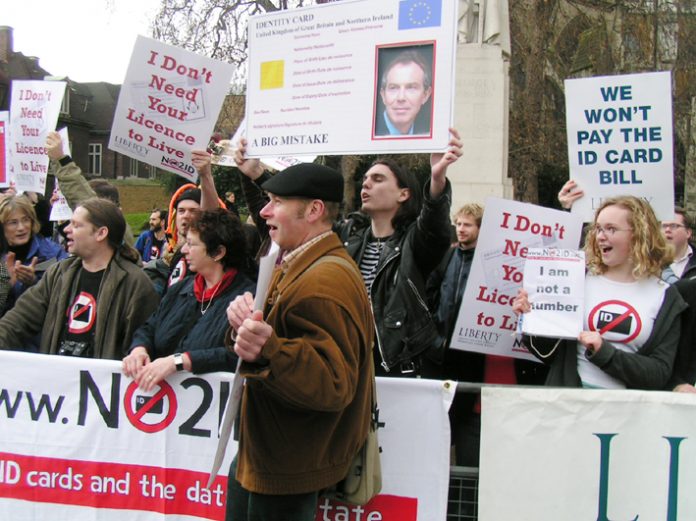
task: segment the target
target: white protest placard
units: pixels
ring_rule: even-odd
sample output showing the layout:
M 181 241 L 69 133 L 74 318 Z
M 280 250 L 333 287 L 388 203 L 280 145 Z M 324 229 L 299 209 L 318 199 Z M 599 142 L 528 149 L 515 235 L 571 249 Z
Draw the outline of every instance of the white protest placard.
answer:
M 249 67 L 246 110 L 249 157 L 277 157 L 303 155 L 329 155 L 395 152 L 421 153 L 446 149 L 453 116 L 456 37 L 457 31 L 457 2 L 446 0 L 346 0 L 329 4 L 253 16 L 249 22 Z
M 652 206 L 659 220 L 673 220 L 674 214 L 673 148 L 671 72 L 659 72 L 565 80 L 567 139 L 568 137 L 570 178 L 574 180 L 586 194 L 573 204 L 572 211 L 582 217 L 585 222 L 592 222 L 594 211 L 603 199 L 617 195 L 632 195 L 646 199 Z
M 228 468 L 238 445 L 232 439 L 216 478 L 209 489 L 205 487 L 224 408 L 234 380 L 233 373 L 192 374 L 185 371 L 173 374 L 149 392 L 142 392 L 131 379 L 123 376 L 120 362 L 4 351 L 0 351 L 3 374 L 0 389 L 0 520 L 33 520 L 56 519 L 75 521 L 159 521 L 163 519 L 224 521 Z M 320 497 L 316 519 L 323 521 L 372 520 L 427 521 L 446 518 L 449 475 L 450 437 L 448 411 L 455 389 L 450 383 L 421 379 L 377 378 L 377 388 L 382 426 L 379 430 L 383 485 L 382 492 L 365 506 L 347 505 Z
M 9 187 L 9 111 L 0 111 L 0 188 Z
M 67 127 L 63 127 L 57 131 L 60 137 L 61 137 L 62 149 L 63 154 L 66 155 L 72 156 L 72 152 L 71 148 L 69 135 Z
M 64 221 L 69 220 L 72 216 L 73 211 L 68 204 L 66 199 L 60 189 L 58 180 L 56 179 L 53 194 L 50 216 L 49 214 L 49 221 Z M 62 148 L 63 155 L 71 156 L 72 152 L 70 148 L 70 143 L 68 129 L 66 126 L 57 131 L 61 138 Z
M 526 334 L 557 338 L 576 338 L 582 330 L 584 305 L 585 258 L 584 251 L 553 248 L 530 248 L 527 253 L 523 273 L 523 287 L 527 291 L 532 310 L 521 317 L 522 332 Z
M 686 393 L 622 390 L 483 388 L 482 395 L 481 440 L 478 517 L 481 521 L 519 520 L 550 521 L 625 521 L 660 520 L 675 521 L 696 519 L 696 465 L 696 396 Z
M 194 182 L 198 176 L 191 160 L 191 149 L 206 149 L 233 74 L 234 66 L 138 35 L 124 83 L 121 88 L 109 142 L 110 149 L 130 157 L 181 176 Z
M 18 192 L 29 191 L 44 193 L 49 160 L 45 146 L 47 134 L 55 129 L 67 83 L 59 81 L 16 81 L 12 81 L 12 95 L 10 111 L 10 131 L 11 149 L 10 158 L 14 181 Z
M 51 206 L 51 211 L 49 216 L 49 220 L 58 222 L 63 221 L 70 220 L 73 212 L 59 187 L 58 181 L 56 181 L 56 186 L 53 193 L 53 202 Z
M 508 356 L 537 361 L 515 336 L 517 317 L 511 308 L 513 300 L 522 286 L 524 262 L 530 248 L 578 248 L 582 226 L 578 217 L 570 213 L 514 201 L 495 198 L 487 198 L 482 223 L 469 277 L 452 337 L 451 348 L 488 354 Z

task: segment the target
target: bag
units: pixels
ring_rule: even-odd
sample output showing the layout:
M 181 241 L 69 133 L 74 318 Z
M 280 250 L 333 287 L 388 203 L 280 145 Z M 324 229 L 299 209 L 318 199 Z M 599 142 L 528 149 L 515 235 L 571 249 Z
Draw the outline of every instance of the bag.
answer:
M 371 420 L 366 441 L 351 462 L 348 473 L 343 480 L 322 495 L 345 503 L 357 505 L 365 505 L 381 491 L 382 485 L 381 464 L 380 455 L 381 449 L 379 445 L 377 431 L 380 426 L 379 419 L 379 412 L 376 401 L 376 383 L 372 363 L 369 362 L 371 367 L 372 393 Z
M 358 505 L 365 505 L 381 491 L 382 484 L 380 450 L 377 433 L 377 421 L 372 420 L 365 443 L 351 463 L 347 476 L 337 485 L 335 498 L 346 503 Z
M 369 367 L 369 376 L 372 385 L 371 418 L 367 437 L 365 443 L 352 460 L 346 477 L 336 485 L 324 491 L 322 495 L 348 504 L 365 505 L 381 491 L 382 483 L 381 472 L 380 449 L 377 435 L 377 431 L 380 426 L 379 419 L 379 413 L 376 400 L 376 383 L 373 365 L 371 359 L 367 362 Z M 328 262 L 334 262 L 342 265 L 354 271 L 358 277 L 361 277 L 356 265 L 340 257 L 328 255 L 320 258 L 306 269 L 305 273 L 316 266 Z

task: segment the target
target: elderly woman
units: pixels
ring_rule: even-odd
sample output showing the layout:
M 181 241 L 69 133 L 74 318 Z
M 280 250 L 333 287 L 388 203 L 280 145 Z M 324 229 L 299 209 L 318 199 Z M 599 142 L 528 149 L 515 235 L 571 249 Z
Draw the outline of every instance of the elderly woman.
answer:
M 223 209 L 200 212 L 191 223 L 182 249 L 191 270 L 196 273 L 195 277 L 187 277 L 169 288 L 157 310 L 134 335 L 129 354 L 123 359 L 123 373 L 135 379 L 143 390 L 150 390 L 161 381 L 177 371 L 200 373 L 223 370 L 234 371 L 237 357 L 224 346 L 224 337 L 228 327 L 226 308 L 230 301 L 247 291 L 254 292 L 254 283 L 240 271 L 246 257 L 246 243 L 240 220 Z
M 11 289 L 6 303 L 0 314 L 11 308 L 18 297 L 29 287 L 37 282 L 50 265 L 67 257 L 67 252 L 56 242 L 39 235 L 40 225 L 35 211 L 29 199 L 24 196 L 8 196 L 0 201 L 0 220 L 3 226 L 2 260 L 6 265 L 9 273 Z

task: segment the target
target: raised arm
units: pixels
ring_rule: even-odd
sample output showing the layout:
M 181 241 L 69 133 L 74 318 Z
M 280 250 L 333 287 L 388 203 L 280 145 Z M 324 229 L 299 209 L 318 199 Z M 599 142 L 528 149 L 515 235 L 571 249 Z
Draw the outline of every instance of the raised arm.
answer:
M 462 143 L 458 131 L 451 127 L 449 130 L 451 138 L 448 145 L 448 150 L 443 153 L 433 153 L 430 158 L 431 168 L 431 174 L 430 195 L 433 199 L 439 197 L 444 191 L 446 184 L 446 173 L 449 166 L 460 158 L 462 154 Z
M 201 192 L 201 210 L 206 211 L 213 210 L 219 207 L 218 198 L 218 194 L 213 180 L 211 162 L 211 154 L 204 150 L 193 150 L 191 153 L 192 162 L 199 175 L 199 179 Z

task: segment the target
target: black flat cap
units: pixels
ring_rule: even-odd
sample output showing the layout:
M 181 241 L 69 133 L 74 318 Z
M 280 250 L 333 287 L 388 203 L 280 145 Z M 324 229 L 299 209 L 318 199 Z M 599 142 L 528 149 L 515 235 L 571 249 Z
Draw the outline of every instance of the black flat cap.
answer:
M 270 179 L 261 185 L 264 190 L 277 196 L 298 197 L 334 202 L 342 202 L 344 183 L 342 176 L 338 171 L 328 167 L 311 163 L 302 163 L 290 167 L 276 174 Z

